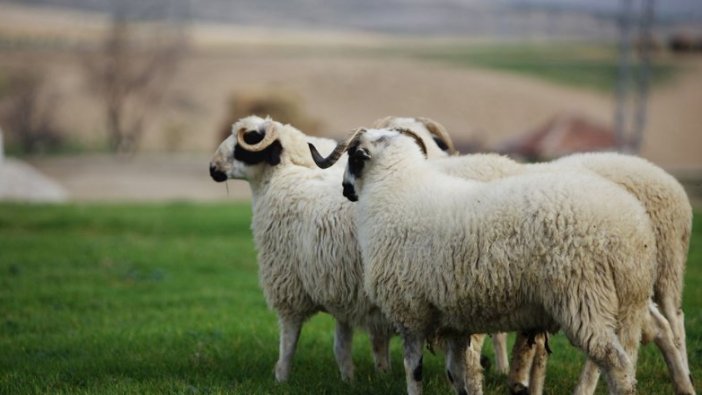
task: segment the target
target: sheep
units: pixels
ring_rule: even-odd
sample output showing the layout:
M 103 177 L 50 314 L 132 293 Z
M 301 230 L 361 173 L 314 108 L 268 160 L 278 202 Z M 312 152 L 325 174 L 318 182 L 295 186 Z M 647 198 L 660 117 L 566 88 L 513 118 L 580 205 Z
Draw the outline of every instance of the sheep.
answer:
M 253 195 L 253 211 L 252 228 L 258 257 L 260 281 L 267 303 L 278 315 L 280 330 L 280 349 L 275 371 L 276 381 L 288 380 L 297 341 L 303 322 L 318 311 L 326 311 L 336 319 L 334 352 L 343 380 L 353 379 L 353 366 L 350 349 L 354 326 L 369 330 L 375 364 L 379 371 L 389 370 L 389 353 L 388 344 L 393 328 L 376 307 L 368 299 L 362 289 L 362 268 L 351 213 L 351 204 L 338 193 L 343 174 L 343 166 L 324 171 L 318 169 L 309 154 L 307 143 L 322 144 L 331 150 L 337 144 L 329 140 L 310 137 L 289 125 L 283 125 L 272 120 L 251 116 L 236 122 L 232 128 L 232 135 L 222 142 L 210 163 L 210 174 L 215 181 L 223 182 L 229 179 L 244 179 L 249 182 Z M 447 155 L 437 147 L 433 152 L 436 156 Z M 429 141 L 433 138 L 428 134 L 424 137 Z
M 563 330 L 572 343 L 583 350 L 607 375 L 610 391 L 625 394 L 634 393 L 637 350 L 655 271 L 655 239 L 645 210 L 635 198 L 611 182 L 592 175 L 564 171 L 557 174 L 539 174 L 510 177 L 486 183 L 448 176 L 425 158 L 426 150 L 422 140 L 410 131 L 363 129 L 341 144 L 325 159 L 310 146 L 315 163 L 322 168 L 332 165 L 348 147 L 349 158 L 344 175 L 344 195 L 356 203 L 357 236 L 362 252 L 364 288 L 369 296 L 398 327 L 404 341 L 404 359 L 408 394 L 421 393 L 421 348 L 426 335 L 438 330 L 448 339 L 447 358 L 448 375 L 458 393 L 465 393 L 463 368 L 467 333 L 513 330 Z
M 660 168 L 642 158 L 614 153 L 587 153 L 568 156 L 550 163 L 523 165 L 504 156 L 493 154 L 483 154 L 437 159 L 437 163 L 446 173 L 464 178 L 487 181 L 518 174 L 545 172 L 564 167 L 591 172 L 616 183 L 631 193 L 644 205 L 652 223 L 656 237 L 658 270 L 654 287 L 654 300 L 662 309 L 664 320 L 655 305 L 650 307 L 648 338 L 654 340 L 663 353 L 678 393 L 694 394 L 687 358 L 683 313 L 681 308 L 683 277 L 691 231 L 692 209 L 684 189 L 673 177 Z M 540 393 L 540 383 L 527 379 L 530 363 L 515 366 L 510 378 L 510 386 L 514 392 L 530 387 L 531 393 Z M 398 117 L 388 117 L 374 124 L 381 127 L 396 127 L 422 132 L 422 126 Z M 522 348 L 529 353 L 543 354 L 544 350 L 538 346 L 544 343 L 543 335 L 536 335 L 536 343 L 529 342 L 527 336 L 518 336 L 515 350 Z M 445 141 L 451 139 L 444 127 L 433 121 L 427 120 L 443 131 L 442 137 Z M 596 376 L 590 375 L 589 389 L 585 393 L 592 393 L 596 384 Z M 471 344 L 478 352 L 483 339 L 474 338 Z M 525 355 L 515 352 L 513 358 L 517 361 L 527 361 Z M 671 349 L 670 340 L 679 353 L 678 357 L 667 351 Z M 543 373 L 531 372 L 538 378 L 543 379 Z M 533 343 L 538 347 L 529 347 L 527 343 Z M 667 334 L 672 330 L 672 336 Z
M 453 157 L 459 154 L 446 128 L 438 122 L 426 117 L 407 117 L 387 116 L 372 123 L 372 128 L 402 129 L 407 129 L 421 135 L 431 134 L 436 145 Z M 507 375 L 509 372 L 509 367 L 507 347 L 507 337 L 506 333 L 496 333 L 491 336 L 495 357 L 496 372 Z M 482 374 L 482 364 L 480 360 L 483 341 L 483 335 L 472 335 L 470 340 L 471 350 L 475 358 L 470 360 L 476 364 L 468 368 L 478 376 L 472 379 L 475 381 L 473 393 L 480 393 Z M 481 169 L 485 172 L 492 173 L 491 169 Z M 427 144 L 428 149 L 432 149 L 431 144 Z M 445 157 L 438 156 L 439 160 Z M 499 172 L 499 168 L 493 170 Z
M 519 164 L 506 157 L 493 154 L 482 154 L 436 160 L 435 164 L 448 174 L 465 178 L 487 181 L 510 176 L 556 171 L 567 168 L 582 172 L 590 172 L 614 182 L 628 191 L 642 203 L 650 218 L 656 238 L 657 254 L 657 272 L 654 287 L 653 301 L 661 307 L 665 320 L 657 319 L 658 311 L 654 306 L 649 308 L 651 322 L 648 338 L 654 340 L 663 353 L 678 393 L 693 394 L 694 390 L 689 376 L 690 372 L 687 362 L 683 316 L 681 308 L 682 282 L 691 229 L 692 210 L 684 189 L 674 178 L 661 169 L 642 158 L 614 153 L 591 153 L 573 155 L 550 163 L 534 164 Z M 529 368 L 515 366 L 510 378 L 510 386 L 515 392 L 521 387 L 528 387 L 530 380 L 524 377 Z M 593 393 L 597 382 L 597 372 L 583 375 L 582 387 L 583 393 Z M 526 337 L 519 336 L 514 350 L 523 347 Z M 532 393 L 539 393 L 539 389 L 532 388 Z M 595 368 L 589 364 L 585 370 L 590 370 Z M 678 356 L 671 354 L 677 349 Z M 514 360 L 524 359 L 517 355 Z M 669 341 L 675 343 L 671 349 Z

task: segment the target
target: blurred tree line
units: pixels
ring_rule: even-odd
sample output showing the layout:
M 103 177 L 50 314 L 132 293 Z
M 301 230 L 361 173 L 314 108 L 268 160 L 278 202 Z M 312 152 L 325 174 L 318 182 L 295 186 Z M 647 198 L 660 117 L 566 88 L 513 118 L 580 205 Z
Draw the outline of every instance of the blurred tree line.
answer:
M 111 3 L 110 22 L 98 46 L 80 51 L 78 55 L 86 84 L 98 102 L 103 114 L 106 146 L 111 153 L 130 153 L 136 151 L 150 123 L 161 109 L 166 95 L 168 85 L 174 76 L 187 48 L 186 24 L 189 16 L 189 0 L 151 0 L 145 1 L 123 0 Z M 56 121 L 56 114 L 60 102 L 58 94 L 47 84 L 48 68 L 30 64 L 29 66 L 0 70 L 0 124 L 10 145 L 23 154 L 32 154 L 60 150 L 66 141 L 65 133 Z

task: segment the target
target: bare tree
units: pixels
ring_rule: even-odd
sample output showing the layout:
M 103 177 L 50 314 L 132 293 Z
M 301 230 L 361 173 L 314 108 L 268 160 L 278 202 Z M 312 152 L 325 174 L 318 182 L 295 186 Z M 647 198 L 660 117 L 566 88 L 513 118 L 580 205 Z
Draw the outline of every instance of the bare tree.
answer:
M 59 147 L 63 141 L 63 136 L 55 120 L 55 113 L 58 101 L 58 95 L 50 90 L 45 82 L 44 72 L 38 69 L 27 69 L 25 70 L 13 70 L 9 72 L 10 77 L 7 85 L 0 96 L 0 123 L 4 128 L 9 143 L 17 147 L 23 154 L 32 154 Z
M 108 148 L 113 152 L 128 153 L 136 151 L 150 120 L 159 110 L 163 102 L 167 86 L 174 76 L 179 62 L 183 54 L 186 42 L 182 24 L 152 23 L 148 27 L 138 26 L 123 15 L 116 13 L 100 49 L 86 56 L 84 66 L 88 83 L 102 102 L 105 116 Z

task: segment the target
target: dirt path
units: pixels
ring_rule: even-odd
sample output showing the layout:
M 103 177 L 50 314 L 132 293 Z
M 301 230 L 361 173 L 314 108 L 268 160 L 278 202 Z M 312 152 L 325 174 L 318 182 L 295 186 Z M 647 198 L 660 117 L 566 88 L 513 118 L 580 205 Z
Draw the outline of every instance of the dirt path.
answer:
M 181 145 L 204 153 L 195 155 L 164 155 L 144 154 L 128 160 L 96 155 L 77 158 L 48 158 L 32 161 L 38 168 L 64 185 L 72 198 L 79 200 L 134 200 L 189 199 L 198 200 L 245 199 L 250 196 L 248 186 L 242 182 L 230 182 L 228 196 L 224 185 L 211 182 L 206 170 L 210 155 L 217 144 L 218 122 L 222 117 L 227 95 L 236 90 L 280 89 L 296 93 L 309 113 L 321 120 L 332 136 L 339 137 L 350 129 L 386 115 L 425 115 L 439 120 L 447 126 L 457 141 L 478 133 L 488 145 L 547 120 L 556 113 L 569 111 L 583 113 L 603 122 L 611 122 L 613 101 L 606 95 L 563 87 L 529 78 L 484 70 L 462 69 L 431 63 L 381 59 L 315 58 L 286 58 L 259 55 L 249 57 L 232 57 L 200 56 L 186 62 L 174 89 L 187 89 L 198 108 L 187 115 L 187 132 L 179 137 Z M 702 169 L 702 77 L 702 62 L 696 62 L 675 82 L 656 91 L 652 94 L 649 130 L 644 140 L 643 155 L 669 169 Z M 76 114 L 87 114 L 79 106 L 90 106 L 83 93 L 63 109 Z M 162 147 L 171 136 L 164 133 L 151 133 L 146 142 L 147 148 Z M 90 125 L 93 114 L 75 118 Z
M 105 155 L 93 155 L 73 157 L 33 159 L 29 162 L 40 171 L 58 182 L 66 189 L 70 199 L 77 201 L 151 201 L 174 200 L 203 201 L 230 200 L 250 200 L 250 190 L 248 184 L 242 181 L 230 181 L 226 184 L 213 182 L 208 174 L 209 154 L 189 155 L 170 155 L 144 154 L 128 159 Z
M 209 152 L 216 147 L 219 130 L 224 119 L 227 100 L 233 92 L 263 92 L 271 90 L 287 92 L 298 98 L 303 110 L 320 121 L 329 135 L 339 137 L 348 130 L 387 115 L 425 115 L 444 123 L 459 142 L 476 136 L 489 146 L 539 125 L 559 113 L 576 112 L 607 124 L 613 120 L 613 101 L 611 95 L 566 87 L 532 78 L 487 70 L 459 68 L 437 63 L 413 60 L 332 56 L 294 56 L 253 51 L 229 52 L 223 53 L 199 53 L 185 61 L 175 82 L 169 88 L 182 99 L 181 107 L 167 112 L 154 122 L 142 145 L 148 150 L 179 149 Z M 692 62 L 678 80 L 653 92 L 650 104 L 650 121 L 643 152 L 645 156 L 666 167 L 681 168 L 702 168 L 702 156 L 696 152 L 702 148 L 702 110 L 702 61 Z M 67 129 L 90 139 L 99 138 L 101 113 L 88 93 L 71 58 L 58 55 L 55 70 L 64 99 L 60 114 Z
M 642 149 L 642 155 L 656 163 L 661 164 L 669 168 L 690 169 L 702 170 L 702 58 L 699 57 L 687 60 L 684 73 L 669 85 L 664 86 L 654 91 L 649 103 L 650 117 L 647 131 Z

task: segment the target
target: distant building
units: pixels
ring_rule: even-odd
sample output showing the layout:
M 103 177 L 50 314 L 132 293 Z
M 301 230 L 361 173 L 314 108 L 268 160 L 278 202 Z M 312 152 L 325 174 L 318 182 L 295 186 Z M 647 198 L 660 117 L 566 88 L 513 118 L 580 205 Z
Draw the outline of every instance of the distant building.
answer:
M 562 114 L 553 118 L 541 126 L 510 139 L 499 145 L 496 150 L 501 153 L 522 158 L 529 161 L 547 160 L 578 152 L 601 151 L 614 151 L 618 148 L 616 138 L 612 128 L 580 115 L 568 114 Z

